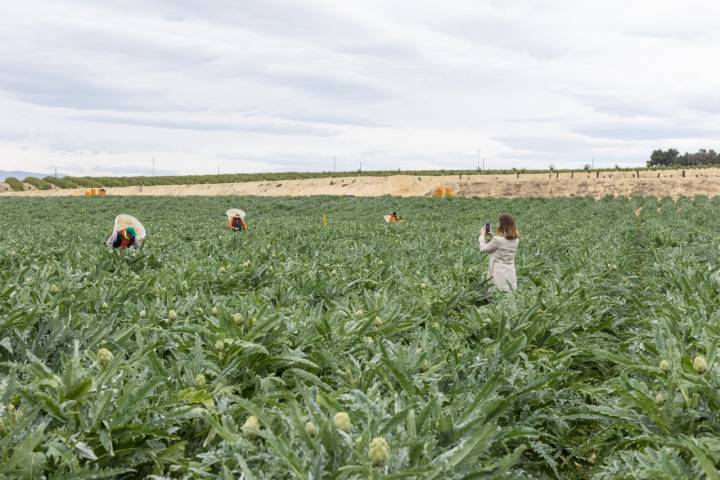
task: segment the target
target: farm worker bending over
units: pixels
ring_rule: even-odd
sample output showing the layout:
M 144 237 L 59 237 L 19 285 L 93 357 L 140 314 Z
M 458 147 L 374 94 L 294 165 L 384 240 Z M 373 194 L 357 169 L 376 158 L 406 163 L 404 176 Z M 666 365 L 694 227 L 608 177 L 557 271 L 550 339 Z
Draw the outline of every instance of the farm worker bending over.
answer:
M 479 234 L 479 247 L 481 252 L 489 254 L 489 266 L 488 275 L 496 289 L 503 291 L 511 291 L 517 289 L 516 271 L 514 261 L 519 241 L 519 232 L 512 216 L 504 214 L 499 216 L 499 226 L 494 237 L 491 231 L 490 224 L 486 224 Z M 489 242 L 486 236 L 490 237 Z
M 107 240 L 106 245 L 110 248 L 126 249 L 131 247 L 140 248 L 142 244 L 142 240 L 138 236 L 135 228 L 131 226 L 114 232 Z
M 392 212 L 391 214 L 387 215 L 384 217 L 387 223 L 396 223 L 401 221 L 401 219 L 397 214 L 396 212 Z
M 226 213 L 229 228 L 235 231 L 248 231 L 248 225 L 245 219 L 245 212 L 240 209 L 229 209 Z
M 139 220 L 133 216 L 126 214 L 121 214 L 116 216 L 114 221 L 113 232 L 109 239 L 105 242 L 108 248 L 122 249 L 133 248 L 141 249 L 146 233 L 145 228 Z
M 233 230 L 240 231 L 240 230 L 245 231 L 249 228 L 248 227 L 243 218 L 239 216 L 237 216 L 232 219 L 231 227 Z

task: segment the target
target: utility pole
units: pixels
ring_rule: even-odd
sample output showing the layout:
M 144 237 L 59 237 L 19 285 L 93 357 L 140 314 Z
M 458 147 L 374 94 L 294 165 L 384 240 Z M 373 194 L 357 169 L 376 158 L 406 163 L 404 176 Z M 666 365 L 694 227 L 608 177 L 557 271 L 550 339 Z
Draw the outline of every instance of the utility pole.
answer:
M 220 175 L 219 168 L 219 164 L 217 167 L 217 175 L 219 176 Z
M 54 175 L 56 179 L 57 177 L 57 167 L 55 167 L 55 174 Z
M 155 174 L 155 158 L 153 158 L 152 161 L 152 175 L 154 178 Z
M 362 160 L 359 160 L 359 172 L 362 172 Z
M 479 172 L 480 168 L 480 150 L 477 150 L 477 169 Z
M 595 165 L 594 167 L 595 163 L 595 158 L 593 155 L 592 160 L 592 168 L 594 171 Z
M 333 172 L 337 171 L 336 170 L 336 156 L 334 156 L 333 159 Z

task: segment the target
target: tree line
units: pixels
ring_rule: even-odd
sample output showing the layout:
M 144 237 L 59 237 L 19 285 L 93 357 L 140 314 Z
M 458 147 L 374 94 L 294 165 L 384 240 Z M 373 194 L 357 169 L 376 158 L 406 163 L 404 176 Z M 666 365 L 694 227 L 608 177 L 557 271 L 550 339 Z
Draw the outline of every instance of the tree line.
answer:
M 552 164 L 546 169 L 530 169 L 522 168 L 482 170 L 476 169 L 456 170 L 452 169 L 407 171 L 393 170 L 378 171 L 312 172 L 293 172 L 199 175 L 153 176 L 111 177 L 85 177 L 63 176 L 59 177 L 49 176 L 42 178 L 31 176 L 23 180 L 13 177 L 7 177 L 4 181 L 12 190 L 21 191 L 25 189 L 24 184 L 29 184 L 40 190 L 76 188 L 92 188 L 138 186 L 145 186 L 235 183 L 257 181 L 279 182 L 283 181 L 316 178 L 332 178 L 343 177 L 404 175 L 421 177 L 430 176 L 458 175 L 461 181 L 464 176 L 510 174 L 517 175 L 539 173 L 551 174 L 583 172 L 595 172 L 611 170 L 609 167 L 595 169 L 588 163 L 582 169 L 570 168 L 557 168 Z M 675 149 L 653 151 L 646 168 L 696 166 L 720 164 L 720 155 L 713 150 L 700 150 L 696 153 L 686 153 L 682 155 Z M 621 167 L 616 165 L 612 170 L 623 171 L 637 171 L 638 167 Z
M 23 180 L 8 176 L 4 181 L 13 190 L 20 191 L 24 190 L 23 182 L 41 190 L 47 190 L 53 188 L 87 188 L 176 185 L 235 183 L 257 181 L 280 182 L 282 181 L 321 178 L 404 175 L 421 177 L 430 176 L 458 175 L 461 180 L 464 176 L 510 174 L 541 173 L 547 173 L 548 170 L 519 168 L 507 169 L 480 170 L 476 169 L 455 170 L 451 169 L 406 171 L 397 170 L 375 171 L 315 172 L 291 172 L 203 175 L 153 176 L 107 177 L 83 177 L 65 176 L 59 177 L 47 176 L 43 178 L 33 177 L 28 177 Z M 551 164 L 549 171 L 553 173 L 560 173 L 577 171 L 577 169 L 557 169 Z M 586 165 L 585 170 L 590 171 L 590 166 Z
M 658 149 L 653 151 L 647 164 L 648 167 L 692 166 L 718 164 L 720 164 L 720 155 L 712 149 L 708 150 L 702 149 L 695 153 L 691 153 L 687 152 L 681 155 L 677 149 L 671 148 L 667 150 Z

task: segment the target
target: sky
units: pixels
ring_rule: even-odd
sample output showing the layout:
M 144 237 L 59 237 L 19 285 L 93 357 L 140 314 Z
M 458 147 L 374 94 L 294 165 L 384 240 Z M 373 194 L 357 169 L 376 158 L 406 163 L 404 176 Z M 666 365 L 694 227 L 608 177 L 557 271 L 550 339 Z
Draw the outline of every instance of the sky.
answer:
M 720 91 L 717 87 L 720 2 L 648 0 L 501 0 L 359 0 L 109 0 L 105 1 L 27 0 L 0 2 L 0 169 L 79 175 L 138 175 L 156 174 L 202 174 L 244 172 L 468 168 L 515 168 L 581 167 L 594 161 L 596 166 L 642 166 L 654 148 L 675 148 L 684 151 L 718 147 L 720 134 Z

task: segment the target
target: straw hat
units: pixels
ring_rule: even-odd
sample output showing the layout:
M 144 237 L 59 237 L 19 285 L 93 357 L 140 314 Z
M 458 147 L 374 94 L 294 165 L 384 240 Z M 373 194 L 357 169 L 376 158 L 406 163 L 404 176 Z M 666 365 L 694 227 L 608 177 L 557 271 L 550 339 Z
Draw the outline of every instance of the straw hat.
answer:
M 228 219 L 231 219 L 235 217 L 239 217 L 243 219 L 244 221 L 246 215 L 244 211 L 240 209 L 235 208 L 227 210 L 226 214 Z
M 137 238 L 141 240 L 145 238 L 146 234 L 145 228 L 139 220 L 134 217 L 130 215 L 125 214 L 121 214 L 116 216 L 113 229 L 115 231 L 119 231 L 123 229 L 123 228 L 132 227 L 136 230 Z
M 390 222 L 391 215 L 388 214 L 383 216 L 384 219 L 387 223 L 391 223 Z

